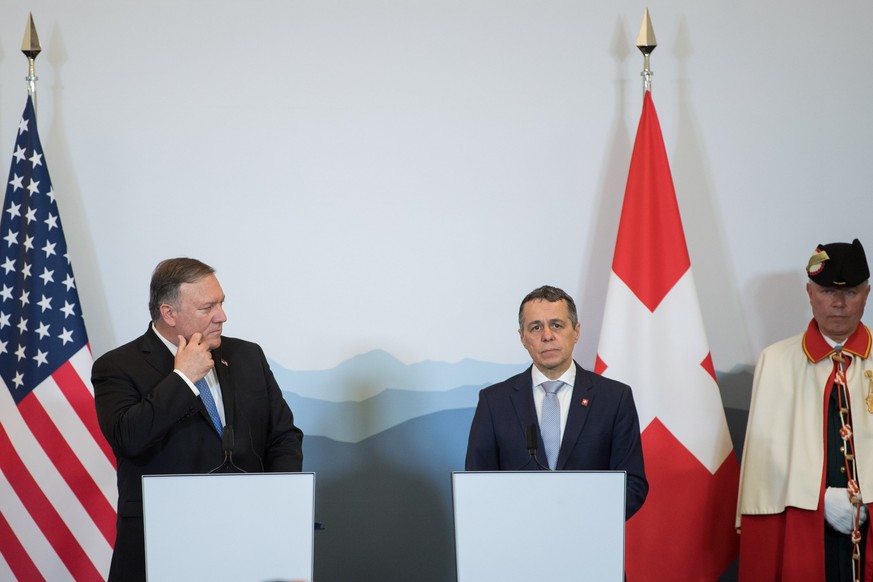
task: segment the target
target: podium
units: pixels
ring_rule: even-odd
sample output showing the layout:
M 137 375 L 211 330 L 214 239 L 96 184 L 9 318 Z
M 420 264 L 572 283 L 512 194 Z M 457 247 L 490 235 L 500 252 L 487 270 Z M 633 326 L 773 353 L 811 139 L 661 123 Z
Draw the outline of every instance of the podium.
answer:
M 502 582 L 529 582 L 533 580 L 563 581 L 622 582 L 624 578 L 625 473 L 612 471 L 501 472 L 455 472 L 452 476 L 455 539 L 458 582 L 478 582 L 497 579 Z
M 143 510 L 147 579 L 152 582 L 200 580 L 221 581 L 258 580 L 311 581 L 313 576 L 314 532 L 314 473 L 249 473 L 241 474 L 156 475 L 143 477 Z

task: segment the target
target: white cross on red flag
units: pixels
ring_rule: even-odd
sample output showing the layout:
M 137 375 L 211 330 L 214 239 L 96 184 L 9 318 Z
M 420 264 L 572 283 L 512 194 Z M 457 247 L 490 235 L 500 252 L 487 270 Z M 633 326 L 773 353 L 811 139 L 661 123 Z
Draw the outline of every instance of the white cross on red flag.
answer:
M 734 525 L 739 468 L 730 438 L 702 319 L 666 150 L 650 91 L 646 91 L 630 166 L 608 289 L 595 371 L 630 385 L 638 408 L 649 494 L 641 510 L 626 525 L 626 568 L 629 581 L 686 581 L 717 580 L 737 557 L 738 541 Z

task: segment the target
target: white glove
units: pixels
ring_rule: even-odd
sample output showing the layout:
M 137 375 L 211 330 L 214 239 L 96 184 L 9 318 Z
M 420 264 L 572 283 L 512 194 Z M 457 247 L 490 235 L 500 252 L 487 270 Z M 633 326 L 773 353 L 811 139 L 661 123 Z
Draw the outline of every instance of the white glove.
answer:
M 854 528 L 854 509 L 849 497 L 848 490 L 845 488 L 827 487 L 824 498 L 824 510 L 826 522 L 833 528 L 839 532 L 845 534 L 851 534 Z M 867 507 L 861 504 L 860 511 L 860 524 L 863 525 L 867 519 Z

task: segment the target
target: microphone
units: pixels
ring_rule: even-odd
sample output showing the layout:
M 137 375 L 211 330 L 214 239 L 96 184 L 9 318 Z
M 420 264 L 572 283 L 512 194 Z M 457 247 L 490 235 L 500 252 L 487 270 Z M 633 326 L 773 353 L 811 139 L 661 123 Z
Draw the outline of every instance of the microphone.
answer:
M 537 429 L 535 424 L 531 424 L 527 426 L 526 434 L 526 438 L 527 446 L 529 453 L 532 458 L 536 456 L 537 449 L 538 445 L 538 440 Z
M 222 446 L 226 457 L 232 457 L 232 452 L 234 445 L 234 435 L 232 426 L 226 426 L 223 428 L 222 441 Z

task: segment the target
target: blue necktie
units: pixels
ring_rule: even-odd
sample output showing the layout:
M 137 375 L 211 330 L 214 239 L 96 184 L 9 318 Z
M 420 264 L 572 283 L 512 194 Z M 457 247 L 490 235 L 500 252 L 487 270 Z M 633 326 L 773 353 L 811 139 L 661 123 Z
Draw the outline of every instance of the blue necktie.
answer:
M 561 442 L 561 434 L 560 427 L 561 423 L 560 404 L 558 399 L 557 392 L 565 382 L 559 381 L 547 381 L 542 384 L 545 391 L 545 396 L 542 409 L 541 432 L 548 462 L 549 468 L 553 470 L 556 468 L 556 463 Z
M 221 436 L 223 432 L 220 418 L 215 401 L 209 388 L 205 378 L 198 380 L 195 384 L 199 391 L 202 400 L 217 432 Z

